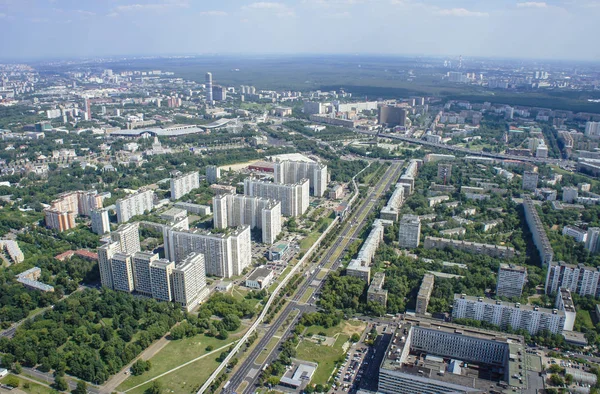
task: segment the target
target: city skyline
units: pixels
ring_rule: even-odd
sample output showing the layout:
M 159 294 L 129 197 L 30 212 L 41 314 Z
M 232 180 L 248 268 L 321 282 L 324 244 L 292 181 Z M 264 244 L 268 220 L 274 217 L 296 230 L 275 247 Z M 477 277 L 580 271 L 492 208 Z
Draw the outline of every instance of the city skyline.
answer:
M 503 0 L 482 3 L 471 0 L 442 1 L 384 0 L 333 0 L 243 1 L 133 0 L 83 4 L 65 0 L 30 0 L 26 1 L 0 0 L 0 18 L 11 40 L 3 40 L 1 48 L 5 59 L 17 59 L 102 56 L 199 54 L 353 54 L 465 56 L 554 59 L 600 60 L 600 51 L 593 43 L 592 31 L 600 14 L 600 1 L 515 1 Z M 68 36 L 68 45 L 63 44 Z

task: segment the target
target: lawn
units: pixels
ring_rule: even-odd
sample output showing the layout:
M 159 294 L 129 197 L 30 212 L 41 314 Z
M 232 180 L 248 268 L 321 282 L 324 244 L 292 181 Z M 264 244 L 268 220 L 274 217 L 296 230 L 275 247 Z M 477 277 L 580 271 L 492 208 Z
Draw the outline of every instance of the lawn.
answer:
M 306 329 L 305 335 L 323 333 L 327 336 L 337 338 L 333 347 L 321 345 L 307 340 L 302 340 L 298 346 L 296 358 L 303 360 L 310 361 L 318 363 L 318 367 L 311 381 L 312 384 L 326 384 L 335 367 L 335 361 L 345 353 L 343 347 L 353 333 L 362 333 L 366 327 L 365 323 L 358 321 L 344 321 L 337 326 L 328 328 L 320 326 L 311 326 Z
M 306 303 L 314 293 L 314 289 L 313 287 L 309 287 L 305 293 L 303 295 L 300 300 L 300 303 Z
M 590 329 L 594 329 L 594 325 L 591 318 L 589 311 L 581 309 L 577 311 L 577 312 L 575 324 L 576 327 L 581 326 L 581 327 L 585 327 Z
M 27 393 L 32 394 L 49 394 L 53 393 L 53 390 L 45 386 L 30 381 L 22 378 L 22 377 L 10 374 L 0 380 L 0 382 L 5 383 L 11 376 L 16 377 L 19 381 L 19 389 Z M 25 384 L 29 387 L 24 387 Z
M 160 352 L 150 359 L 152 366 L 149 371 L 139 376 L 131 376 L 117 388 L 120 391 L 125 391 L 152 378 L 168 371 L 178 366 L 203 355 L 210 352 L 205 349 L 209 346 L 212 346 L 213 350 L 224 346 L 238 339 L 243 331 L 247 327 L 243 326 L 237 333 L 231 333 L 227 340 L 221 340 L 201 334 L 193 337 L 169 342 Z M 217 353 L 186 367 L 176 371 L 160 379 L 170 379 L 170 375 L 181 375 L 188 367 L 193 367 L 202 362 L 206 364 L 206 359 L 213 360 L 217 358 L 219 354 Z M 194 378 L 193 383 L 197 384 L 203 381 Z M 219 365 L 216 361 L 214 365 Z
M 257 364 L 261 364 L 265 362 L 268 356 L 272 351 L 275 347 L 281 338 L 273 337 L 272 337 L 266 347 L 261 352 L 259 356 L 257 357 L 256 362 Z
M 161 384 L 164 393 L 185 394 L 192 392 L 196 392 L 200 387 L 208 378 L 213 371 L 217 368 L 220 363 L 216 361 L 218 354 L 213 354 L 162 377 L 156 380 Z M 128 392 L 132 394 L 143 394 L 149 387 L 153 383 L 149 382 Z M 122 385 L 117 390 L 122 391 Z M 142 379 L 143 382 L 148 379 Z

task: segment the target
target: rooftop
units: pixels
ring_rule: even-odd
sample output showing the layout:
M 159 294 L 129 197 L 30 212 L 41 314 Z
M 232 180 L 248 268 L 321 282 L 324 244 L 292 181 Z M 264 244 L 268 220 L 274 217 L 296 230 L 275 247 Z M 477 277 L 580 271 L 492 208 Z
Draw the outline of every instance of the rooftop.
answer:
M 494 300 L 489 298 L 472 296 L 468 296 L 464 294 L 455 294 L 453 299 L 463 299 L 474 302 L 479 302 L 491 305 L 499 305 L 510 308 L 516 308 L 529 311 L 533 311 L 542 313 L 564 315 L 564 311 L 559 311 L 555 309 L 544 308 L 533 305 L 529 305 L 518 303 L 512 303 L 498 300 Z

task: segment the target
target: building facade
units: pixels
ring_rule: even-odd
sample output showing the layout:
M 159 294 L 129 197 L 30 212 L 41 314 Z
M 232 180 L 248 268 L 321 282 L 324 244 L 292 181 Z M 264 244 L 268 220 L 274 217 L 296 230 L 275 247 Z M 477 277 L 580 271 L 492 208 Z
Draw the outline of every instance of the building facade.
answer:
M 244 182 L 244 194 L 248 196 L 257 197 L 261 197 L 276 200 L 281 202 L 281 212 L 283 216 L 296 217 L 305 213 L 309 205 L 309 180 L 305 179 L 293 184 L 278 184 L 262 180 L 247 178 Z
M 184 174 L 178 174 L 171 177 L 170 182 L 171 199 L 176 200 L 180 199 L 191 191 L 199 187 L 199 174 L 197 171 Z
M 501 263 L 499 268 L 497 282 L 496 295 L 506 297 L 521 297 L 523 288 L 525 284 L 527 275 L 527 271 L 525 267 Z
M 402 248 L 417 248 L 420 242 L 421 222 L 418 216 L 412 215 L 403 215 L 399 225 L 399 246 Z
M 137 215 L 141 215 L 152 210 L 154 207 L 154 192 L 151 190 L 142 190 L 132 195 L 116 201 L 117 219 L 119 223 L 127 222 L 133 217 Z
M 92 210 L 90 214 L 92 226 L 92 231 L 98 235 L 102 235 L 111 232 L 108 209 L 102 208 L 104 209 L 96 209 Z
M 322 197 L 324 195 L 327 188 L 328 180 L 328 171 L 327 166 L 322 163 L 286 160 L 284 161 L 276 161 L 274 164 L 274 178 L 276 183 L 283 184 L 294 184 L 305 179 L 309 179 L 309 187 L 311 195 L 318 197 Z

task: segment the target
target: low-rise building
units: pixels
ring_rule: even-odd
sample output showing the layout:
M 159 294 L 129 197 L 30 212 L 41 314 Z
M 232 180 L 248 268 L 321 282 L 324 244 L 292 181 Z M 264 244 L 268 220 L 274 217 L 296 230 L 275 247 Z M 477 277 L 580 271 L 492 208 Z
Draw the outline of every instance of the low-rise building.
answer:
M 377 272 L 373 277 L 373 279 L 368 289 L 367 294 L 367 298 L 368 302 L 374 302 L 379 304 L 385 307 L 387 305 L 387 301 L 388 291 L 383 289 L 385 278 L 385 274 L 382 272 Z
M 245 286 L 254 289 L 261 290 L 268 286 L 271 282 L 274 276 L 273 271 L 265 267 L 259 267 L 254 270 L 248 277 L 245 282 Z
M 490 244 L 480 244 L 482 243 L 464 241 L 451 239 L 441 238 L 426 236 L 424 244 L 425 249 L 445 249 L 446 247 L 469 251 L 474 253 L 483 254 L 494 257 L 513 258 L 516 254 L 515 248 Z

